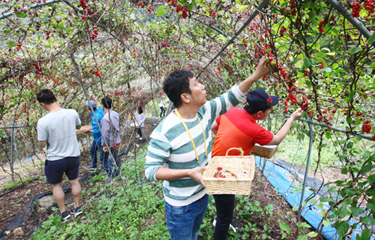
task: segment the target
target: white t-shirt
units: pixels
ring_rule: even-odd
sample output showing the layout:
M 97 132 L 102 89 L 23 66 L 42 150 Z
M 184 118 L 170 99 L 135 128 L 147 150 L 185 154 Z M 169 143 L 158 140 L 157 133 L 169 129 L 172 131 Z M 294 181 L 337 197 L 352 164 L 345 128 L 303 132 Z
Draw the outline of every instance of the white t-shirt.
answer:
M 60 111 L 56 112 L 49 113 L 40 119 L 39 120 L 37 125 L 38 141 L 47 141 L 47 160 L 52 161 L 61 159 L 67 157 L 76 157 L 80 155 L 80 152 L 76 132 L 76 126 L 82 125 L 78 114 L 75 110 L 71 109 L 61 109 Z
M 165 104 L 164 99 L 162 99 L 159 105 L 159 107 L 164 107 Z
M 137 126 L 139 126 L 143 128 L 144 126 L 145 117 L 144 113 L 139 114 L 136 110 L 134 113 L 134 114 L 136 121 Z

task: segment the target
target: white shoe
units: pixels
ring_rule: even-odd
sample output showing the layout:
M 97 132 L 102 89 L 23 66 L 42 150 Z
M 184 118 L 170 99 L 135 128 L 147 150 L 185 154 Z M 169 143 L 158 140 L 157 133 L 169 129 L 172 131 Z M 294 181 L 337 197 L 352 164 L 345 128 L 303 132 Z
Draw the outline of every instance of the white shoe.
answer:
M 231 223 L 230 226 L 233 230 L 235 233 L 236 231 L 236 229 Z M 214 228 L 216 225 L 216 219 L 214 219 L 213 224 Z

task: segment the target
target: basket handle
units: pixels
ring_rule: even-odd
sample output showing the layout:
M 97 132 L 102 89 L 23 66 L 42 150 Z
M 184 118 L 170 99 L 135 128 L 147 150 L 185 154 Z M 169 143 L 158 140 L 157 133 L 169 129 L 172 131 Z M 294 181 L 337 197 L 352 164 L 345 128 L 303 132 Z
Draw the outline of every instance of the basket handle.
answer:
M 230 150 L 235 150 L 235 149 L 239 151 L 240 151 L 242 158 L 243 156 L 243 154 L 244 152 L 241 147 L 237 148 L 238 147 L 235 147 L 228 149 L 226 153 L 226 155 L 227 157 Z

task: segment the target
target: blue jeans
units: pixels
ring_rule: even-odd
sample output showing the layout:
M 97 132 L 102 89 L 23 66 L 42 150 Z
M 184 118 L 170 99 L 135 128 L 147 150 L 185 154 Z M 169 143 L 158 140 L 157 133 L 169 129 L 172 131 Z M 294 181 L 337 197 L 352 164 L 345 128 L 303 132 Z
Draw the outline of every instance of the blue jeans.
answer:
M 165 115 L 165 111 L 164 107 L 160 107 L 161 111 L 160 113 L 160 117 L 166 116 Z
M 103 148 L 101 144 L 101 142 L 95 142 L 95 140 L 94 139 L 90 148 L 91 162 L 91 167 L 97 168 L 97 152 L 99 149 L 99 161 L 102 165 L 103 159 Z
M 198 237 L 198 231 L 200 230 L 200 226 L 206 213 L 209 197 L 210 196 L 206 195 L 199 200 L 198 200 L 186 206 L 173 206 L 165 202 L 165 209 L 168 229 L 170 233 L 171 240 L 196 240 Z
M 112 154 L 115 159 L 116 160 L 111 159 L 110 154 L 109 152 L 105 152 L 104 153 L 103 159 L 103 163 L 102 165 L 106 172 L 108 176 L 109 177 L 113 177 L 119 175 L 119 173 L 117 169 L 113 170 L 114 166 L 113 168 L 114 163 L 112 162 L 115 162 L 119 170 L 121 166 L 121 163 L 118 154 L 118 149 L 114 148 L 109 148 L 109 151 L 111 151 Z

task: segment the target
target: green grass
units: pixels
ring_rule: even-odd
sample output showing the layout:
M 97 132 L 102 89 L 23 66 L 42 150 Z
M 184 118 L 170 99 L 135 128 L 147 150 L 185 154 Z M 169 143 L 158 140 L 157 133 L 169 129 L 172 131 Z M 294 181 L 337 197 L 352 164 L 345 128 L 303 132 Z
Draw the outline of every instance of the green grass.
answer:
M 91 186 L 82 191 L 82 202 L 85 206 L 83 215 L 76 218 L 71 218 L 68 222 L 64 223 L 56 214 L 52 214 L 36 231 L 33 235 L 31 239 L 79 239 L 118 239 L 170 239 L 165 218 L 164 207 L 164 200 L 162 190 L 162 181 L 150 182 L 147 180 L 143 183 L 145 157 L 147 145 L 137 153 L 138 149 L 134 149 L 135 158 L 126 160 L 122 167 L 123 182 L 118 179 L 109 183 L 106 182 L 107 177 L 103 173 L 92 178 L 88 185 Z M 259 202 L 252 203 L 249 196 L 238 196 L 238 202 L 236 206 L 237 218 L 241 221 L 241 219 L 249 219 L 253 214 L 267 218 L 272 217 L 278 217 L 273 212 L 273 206 L 269 204 L 265 207 L 261 207 Z M 246 223 L 235 233 L 231 230 L 227 239 L 251 239 L 250 235 L 257 236 L 260 230 L 264 232 L 261 238 L 260 236 L 255 239 L 268 239 L 272 239 L 271 229 L 266 230 L 259 229 L 255 224 Z M 214 228 L 212 223 L 216 215 L 216 210 L 213 196 L 210 196 L 208 208 L 199 233 L 199 235 L 205 239 L 213 239 Z
M 308 136 L 303 139 L 298 139 L 298 137 L 294 135 L 288 134 L 279 146 L 278 151 L 275 153 L 274 157 L 291 163 L 299 167 L 304 166 L 307 164 L 308 151 L 309 147 L 309 140 Z M 335 154 L 336 148 L 331 144 L 327 144 L 322 150 L 321 152 L 320 167 L 324 169 L 333 166 L 337 166 L 338 162 L 337 163 L 338 158 Z M 318 142 L 314 141 L 313 143 L 310 160 L 310 169 L 315 169 L 317 165 L 318 161 Z

